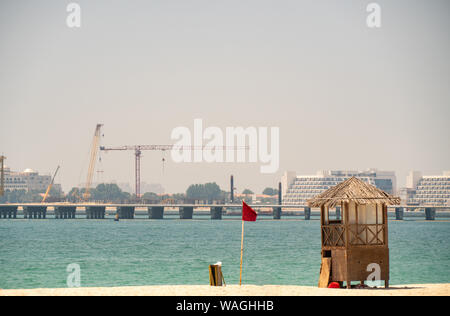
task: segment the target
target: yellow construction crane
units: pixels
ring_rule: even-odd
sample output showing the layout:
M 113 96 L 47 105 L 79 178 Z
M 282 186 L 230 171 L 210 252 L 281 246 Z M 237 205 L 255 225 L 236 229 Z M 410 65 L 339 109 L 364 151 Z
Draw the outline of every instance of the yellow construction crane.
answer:
M 45 203 L 46 200 L 54 183 L 54 181 L 58 172 L 60 168 L 60 166 L 58 166 L 55 172 L 50 184 L 49 185 L 43 198 L 42 203 Z
M 83 198 L 86 202 L 90 197 L 90 191 L 92 183 L 94 173 L 95 165 L 98 154 L 100 142 L 102 124 L 97 124 L 94 136 L 91 147 L 90 154 L 90 160 L 87 177 L 85 189 L 85 191 L 83 195 Z
M 4 194 L 4 160 L 7 158 L 3 156 L 0 156 L 0 190 L 0 196 L 3 196 Z

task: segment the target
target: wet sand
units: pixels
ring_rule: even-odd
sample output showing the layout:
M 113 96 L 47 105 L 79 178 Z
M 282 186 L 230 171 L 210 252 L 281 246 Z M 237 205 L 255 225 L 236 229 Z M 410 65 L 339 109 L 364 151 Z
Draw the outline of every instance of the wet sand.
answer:
M 316 287 L 268 285 L 264 286 L 246 285 L 242 286 L 234 285 L 230 285 L 223 287 L 211 287 L 207 285 L 188 285 L 166 286 L 119 287 L 104 288 L 48 289 L 8 290 L 0 290 L 0 296 L 450 296 L 450 284 L 423 284 L 421 285 L 411 285 L 393 286 L 389 289 L 366 289 L 362 290 L 356 289 L 349 290 L 345 289 L 320 289 Z

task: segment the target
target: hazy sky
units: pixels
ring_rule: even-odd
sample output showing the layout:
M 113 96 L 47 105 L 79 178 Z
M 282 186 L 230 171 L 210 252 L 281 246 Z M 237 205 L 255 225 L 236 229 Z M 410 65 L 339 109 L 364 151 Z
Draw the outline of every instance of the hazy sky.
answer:
M 291 0 L 132 0 L 79 0 L 82 25 L 80 29 L 68 29 L 66 7 L 71 1 L 1 0 L 0 5 L 0 152 L 7 156 L 7 164 L 14 170 L 32 168 L 44 173 L 52 173 L 59 163 L 62 167 L 57 180 L 66 189 L 85 181 L 89 147 L 97 123 L 104 123 L 102 143 L 106 145 L 147 144 L 171 144 L 171 131 L 178 126 L 193 128 L 194 118 L 202 118 L 206 127 L 251 126 L 280 126 L 280 171 L 272 175 L 260 175 L 260 164 L 175 164 L 168 160 L 163 173 L 161 152 L 145 152 L 142 161 L 142 181 L 161 184 L 170 192 L 183 192 L 190 183 L 216 182 L 228 190 L 228 176 L 234 173 L 238 192 L 248 187 L 259 192 L 267 186 L 275 186 L 285 169 L 308 175 L 323 169 L 366 169 L 371 167 L 396 171 L 399 184 L 404 184 L 407 172 L 412 169 L 433 173 L 450 169 L 450 58 L 450 2 L 446 0 L 376 0 L 382 9 L 382 28 L 368 29 L 366 6 L 373 1 L 351 0 Z M 134 157 L 132 152 L 115 152 L 102 155 L 103 180 L 134 183 Z

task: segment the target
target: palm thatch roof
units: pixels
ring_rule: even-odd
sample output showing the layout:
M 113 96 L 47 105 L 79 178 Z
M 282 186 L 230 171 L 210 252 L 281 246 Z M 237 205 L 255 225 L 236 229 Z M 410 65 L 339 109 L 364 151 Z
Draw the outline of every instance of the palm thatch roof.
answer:
M 341 204 L 343 202 L 348 202 L 353 201 L 358 204 L 369 204 L 382 203 L 390 205 L 400 205 L 400 198 L 392 196 L 385 192 L 357 178 L 353 177 L 333 187 L 319 195 L 307 201 L 310 207 L 316 207 L 327 206 L 331 208 Z

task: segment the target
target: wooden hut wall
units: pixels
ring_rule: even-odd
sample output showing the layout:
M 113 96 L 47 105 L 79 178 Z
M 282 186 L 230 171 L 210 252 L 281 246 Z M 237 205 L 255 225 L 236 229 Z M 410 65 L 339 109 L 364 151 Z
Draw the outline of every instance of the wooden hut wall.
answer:
M 348 217 L 348 224 L 356 224 L 356 205 L 354 201 L 350 201 L 347 205 Z

